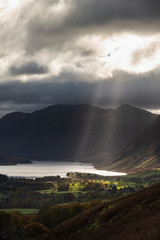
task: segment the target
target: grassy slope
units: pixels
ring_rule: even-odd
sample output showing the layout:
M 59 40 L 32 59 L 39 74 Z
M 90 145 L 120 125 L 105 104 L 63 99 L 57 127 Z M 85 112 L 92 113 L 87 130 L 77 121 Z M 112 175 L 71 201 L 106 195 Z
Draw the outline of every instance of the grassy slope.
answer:
M 160 166 L 160 116 L 159 116 L 151 123 L 136 137 L 134 141 L 133 141 L 125 148 L 116 155 L 108 166 L 106 166 L 107 170 L 115 170 L 127 172 L 139 172 L 153 169 L 154 168 L 159 168 Z
M 31 214 L 36 213 L 40 210 L 38 209 L 2 209 L 0 210 L 8 213 L 11 212 L 18 212 L 22 214 Z
M 109 202 L 101 204 L 99 206 L 82 213 L 71 219 L 61 224 L 57 227 L 52 230 L 49 234 L 37 238 L 40 240 L 73 240 L 77 239 L 90 240 L 95 240 L 99 239 L 104 240 L 141 240 L 158 240 L 160 232 L 160 183 L 153 186 L 140 191 L 122 198 L 113 200 Z
M 139 172 L 135 174 L 131 174 L 124 176 L 127 178 L 147 178 L 147 177 L 151 178 L 156 177 L 154 178 L 159 177 L 160 177 L 160 168 L 156 168 L 158 169 L 154 169 L 150 171 L 145 171 Z

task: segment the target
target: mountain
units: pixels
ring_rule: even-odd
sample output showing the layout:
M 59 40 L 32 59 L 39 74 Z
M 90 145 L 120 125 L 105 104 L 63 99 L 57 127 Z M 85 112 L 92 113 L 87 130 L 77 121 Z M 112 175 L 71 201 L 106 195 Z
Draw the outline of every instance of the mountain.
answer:
M 11 156 L 6 153 L 2 152 L 0 152 L 0 165 L 16 165 L 18 163 L 31 163 L 31 161 L 27 160 L 27 159 L 15 157 Z
M 101 204 L 96 207 L 83 212 L 72 218 L 62 223 L 56 227 L 48 233 L 44 235 L 38 236 L 37 240 L 73 240 L 77 239 L 82 240 L 98 240 L 96 239 L 107 240 L 158 240 L 160 235 L 160 185 L 159 183 L 150 187 L 137 192 L 118 199 L 112 200 Z M 49 219 L 52 221 L 54 219 Z
M 112 158 L 112 162 L 108 167 L 107 165 L 107 169 L 114 170 L 118 169 L 122 171 L 128 172 L 134 172 L 147 170 L 160 167 L 160 116 L 159 116 L 151 123 L 146 127 L 144 129 L 131 143 L 118 154 L 116 156 L 113 160 Z
M 30 113 L 26 113 L 16 112 L 5 115 L 0 121 L 0 150 L 17 157 L 23 157 L 33 160 L 68 160 L 92 162 L 98 161 L 105 159 L 109 156 L 118 152 L 129 142 L 134 139 L 141 130 L 156 117 L 156 115 L 129 105 L 123 105 L 116 109 L 103 109 L 93 106 L 83 104 L 85 105 L 58 105 L 50 106 L 44 109 Z

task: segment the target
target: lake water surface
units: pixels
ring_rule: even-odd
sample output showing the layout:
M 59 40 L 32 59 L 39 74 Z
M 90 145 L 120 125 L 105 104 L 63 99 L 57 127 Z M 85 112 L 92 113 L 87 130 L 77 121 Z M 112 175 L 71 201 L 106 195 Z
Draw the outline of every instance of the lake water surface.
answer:
M 89 163 L 69 162 L 46 161 L 33 161 L 33 164 L 22 164 L 14 165 L 0 166 L 0 174 L 4 174 L 8 176 L 19 177 L 28 177 L 32 178 L 37 177 L 51 176 L 55 176 L 59 175 L 61 177 L 66 177 L 66 173 L 71 172 L 79 172 L 92 173 L 101 175 L 106 176 L 114 176 L 127 175 L 124 173 L 112 172 L 101 170 L 99 170 L 95 169 L 93 165 Z

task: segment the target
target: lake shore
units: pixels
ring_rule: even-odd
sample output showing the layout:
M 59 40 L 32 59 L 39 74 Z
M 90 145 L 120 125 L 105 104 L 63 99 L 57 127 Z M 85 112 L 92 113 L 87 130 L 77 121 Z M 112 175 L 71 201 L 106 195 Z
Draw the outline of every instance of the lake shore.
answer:
M 74 162 L 70 162 L 46 161 L 32 161 L 32 164 L 23 164 L 11 165 L 1 166 L 0 173 L 6 175 L 10 177 L 38 177 L 53 176 L 57 176 L 66 177 L 67 172 L 78 172 L 91 173 L 100 175 L 105 176 L 118 176 L 125 175 L 125 173 L 116 172 L 112 172 L 104 170 L 99 170 L 95 168 L 93 164 L 89 163 Z

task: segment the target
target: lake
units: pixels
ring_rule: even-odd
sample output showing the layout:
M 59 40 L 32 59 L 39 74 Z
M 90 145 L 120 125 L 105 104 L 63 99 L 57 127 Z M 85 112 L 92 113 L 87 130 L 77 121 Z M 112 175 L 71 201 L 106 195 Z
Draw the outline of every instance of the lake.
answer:
M 33 164 L 20 164 L 14 165 L 0 166 L 0 174 L 4 174 L 10 177 L 12 176 L 15 177 L 27 177 L 31 178 L 38 177 L 51 176 L 55 176 L 59 175 L 61 177 L 66 177 L 66 173 L 69 172 L 81 172 L 97 174 L 105 176 L 116 176 L 127 175 L 124 173 L 112 172 L 108 171 L 100 170 L 95 169 L 93 165 L 89 163 L 71 162 L 67 162 L 47 161 L 33 161 L 32 160 Z

